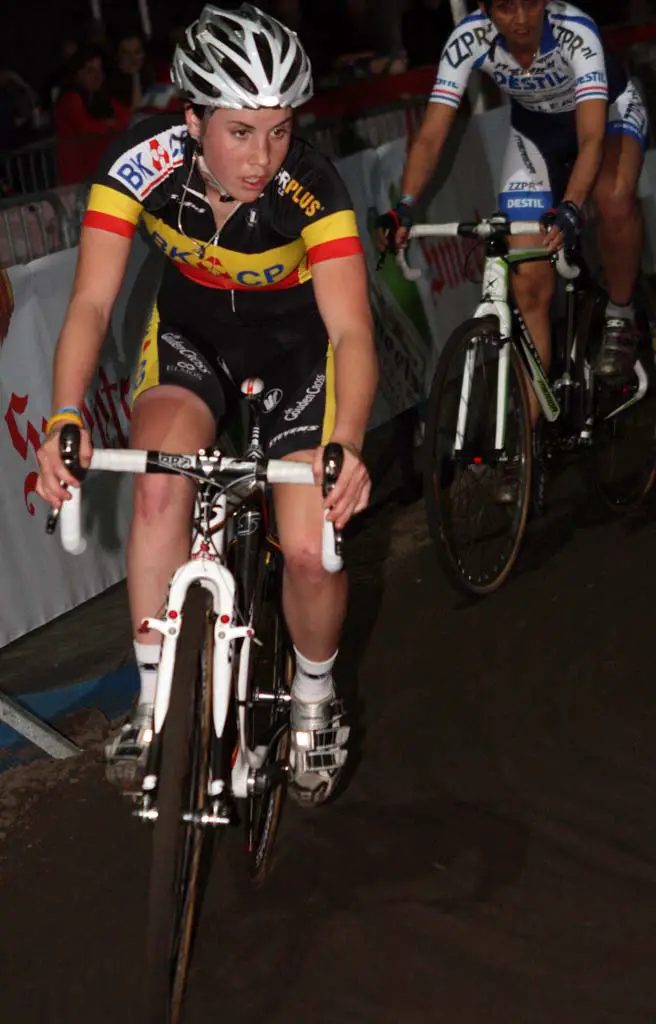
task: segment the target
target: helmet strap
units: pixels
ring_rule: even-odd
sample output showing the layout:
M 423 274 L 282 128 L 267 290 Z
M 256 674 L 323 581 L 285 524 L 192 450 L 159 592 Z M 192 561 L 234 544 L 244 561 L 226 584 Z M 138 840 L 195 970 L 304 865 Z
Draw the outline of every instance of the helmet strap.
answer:
M 195 139 L 198 149 L 198 163 L 202 176 L 208 181 L 211 186 L 219 192 L 219 198 L 220 202 L 228 203 L 234 201 L 234 197 L 230 195 L 219 180 L 213 173 L 208 166 L 203 154 L 202 142 L 208 121 L 215 109 L 207 107 L 204 111 L 200 126 L 200 138 Z

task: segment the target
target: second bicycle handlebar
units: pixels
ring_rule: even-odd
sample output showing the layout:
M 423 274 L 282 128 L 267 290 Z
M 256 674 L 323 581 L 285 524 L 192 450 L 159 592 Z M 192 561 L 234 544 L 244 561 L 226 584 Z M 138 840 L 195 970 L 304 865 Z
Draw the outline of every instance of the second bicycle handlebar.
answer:
M 455 222 L 439 224 L 417 224 L 411 228 L 408 237 L 408 242 L 416 238 L 427 237 L 458 237 L 473 238 L 484 241 L 496 235 L 509 234 L 513 236 L 542 234 L 543 228 L 539 221 L 509 221 L 504 217 L 492 218 L 475 222 Z M 555 256 L 556 271 L 565 279 L 572 280 L 578 276 L 580 272 L 578 267 L 568 261 L 566 254 L 561 248 Z M 422 275 L 421 270 L 408 266 L 404 248 L 400 249 L 395 256 L 396 265 L 407 280 L 416 282 Z M 545 249 L 545 260 L 550 258 Z

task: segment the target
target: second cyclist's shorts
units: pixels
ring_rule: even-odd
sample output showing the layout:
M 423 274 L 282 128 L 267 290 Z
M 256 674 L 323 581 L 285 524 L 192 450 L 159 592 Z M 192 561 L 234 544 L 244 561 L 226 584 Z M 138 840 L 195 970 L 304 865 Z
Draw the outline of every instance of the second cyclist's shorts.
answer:
M 232 410 L 239 396 L 242 382 L 248 377 L 259 377 L 264 383 L 260 420 L 262 446 L 268 457 L 275 458 L 328 443 L 334 427 L 335 407 L 333 350 L 318 310 L 311 305 L 292 316 L 269 317 L 265 322 L 219 321 L 203 316 L 202 304 L 184 324 L 161 318 L 159 306 L 154 307 L 142 345 L 134 383 L 133 402 L 146 391 L 158 385 L 178 385 L 199 396 L 210 409 L 218 425 Z
M 564 196 L 578 149 L 575 112 L 549 113 L 529 110 L 512 101 L 511 106 L 511 129 L 502 172 L 499 208 L 512 220 L 534 220 L 559 203 Z M 633 82 L 629 82 L 624 90 L 608 108 L 607 135 L 621 134 L 633 138 L 644 148 L 646 144 L 648 125 L 647 112 L 640 93 Z

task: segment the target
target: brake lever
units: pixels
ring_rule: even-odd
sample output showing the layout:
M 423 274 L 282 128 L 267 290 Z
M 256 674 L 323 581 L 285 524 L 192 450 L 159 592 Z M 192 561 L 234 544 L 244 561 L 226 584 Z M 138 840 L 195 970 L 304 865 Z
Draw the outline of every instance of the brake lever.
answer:
M 324 497 L 327 497 L 336 484 L 344 463 L 344 454 L 342 446 L 336 443 L 332 442 L 325 446 L 323 454 L 323 471 L 322 492 Z M 341 530 L 334 529 L 335 545 L 335 552 L 338 557 L 342 557 L 342 549 L 343 539 Z
M 80 440 L 80 428 L 70 422 L 62 428 L 59 435 L 59 445 L 61 458 L 64 465 L 81 483 L 87 474 L 79 462 Z M 49 537 L 55 533 L 61 514 L 61 506 L 57 508 L 51 508 L 46 516 L 45 532 Z

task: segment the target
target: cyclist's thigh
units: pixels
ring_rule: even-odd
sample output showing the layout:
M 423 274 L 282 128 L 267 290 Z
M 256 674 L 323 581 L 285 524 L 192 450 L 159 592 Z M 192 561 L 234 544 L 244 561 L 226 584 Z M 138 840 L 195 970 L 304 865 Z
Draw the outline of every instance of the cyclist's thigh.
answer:
M 272 357 L 261 371 L 265 386 L 261 417 L 262 439 L 267 457 L 281 458 L 289 454 L 313 449 L 328 442 L 333 430 L 335 418 L 334 355 L 323 324 L 318 313 L 302 311 L 296 315 L 296 334 L 289 344 L 282 346 L 276 343 L 275 333 L 271 340 Z
M 335 421 L 334 356 L 320 317 L 299 317 L 301 342 L 289 349 L 286 358 L 277 360 L 266 377 L 262 419 L 263 440 L 267 456 L 274 458 L 290 458 L 301 461 L 313 461 L 315 448 L 330 441 Z M 301 551 L 318 565 L 320 558 L 323 512 L 320 486 L 278 485 L 273 489 L 279 538 L 285 554 Z
M 526 110 L 513 102 L 510 133 L 503 165 L 498 208 L 512 220 L 536 220 L 561 201 L 565 192 L 577 150 L 575 114 L 547 114 Z M 527 245 L 526 239 L 520 244 Z
M 187 333 L 162 321 L 156 304 L 151 315 L 143 341 L 135 378 L 132 402 L 131 447 L 180 454 L 190 453 L 211 445 L 216 435 L 217 422 L 226 409 L 221 367 L 216 364 L 211 351 L 191 340 Z M 194 483 L 180 476 L 161 474 L 136 476 L 134 484 L 134 507 L 138 522 L 147 522 L 152 544 L 161 543 L 188 522 L 195 492 Z
M 595 191 L 595 199 L 602 203 L 605 199 L 635 197 L 637 193 L 638 182 L 644 161 L 647 139 L 648 120 L 646 108 L 639 92 L 633 82 L 629 82 L 626 88 L 609 107 L 607 135 L 602 163 Z

